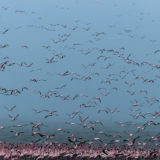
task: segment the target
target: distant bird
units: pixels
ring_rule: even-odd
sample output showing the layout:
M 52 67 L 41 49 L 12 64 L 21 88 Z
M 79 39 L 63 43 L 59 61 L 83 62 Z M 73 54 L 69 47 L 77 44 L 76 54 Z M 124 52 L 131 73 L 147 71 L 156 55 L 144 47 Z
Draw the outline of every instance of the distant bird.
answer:
M 25 132 L 19 132 L 12 130 L 9 132 L 15 133 L 15 136 L 19 136 L 23 133 Z
M 35 135 L 39 135 L 41 137 L 45 137 L 47 141 L 48 140 L 53 139 L 53 137 L 56 135 L 54 134 L 49 135 L 47 134 L 43 134 L 39 132 L 32 132 L 33 137 Z
M 101 138 L 97 137 L 94 138 L 95 141 L 100 141 L 98 142 L 104 143 Z
M 39 123 L 35 123 L 31 122 L 30 124 L 32 124 L 32 132 L 34 128 L 38 128 L 36 129 L 40 130 L 40 126 L 44 125 L 44 123 L 40 122 Z
M 59 128 L 56 130 L 62 132 L 67 133 L 71 133 L 68 131 L 66 131 L 61 128 Z
M 9 30 L 10 29 L 5 29 L 2 33 L 2 34 L 6 34 Z
M 79 119 L 81 123 L 84 123 L 89 117 L 84 118 L 84 119 L 80 116 L 79 115 Z
M 48 116 L 47 114 L 44 118 L 47 118 L 56 114 L 53 114 L 57 112 L 58 111 L 54 111 L 44 110 L 42 111 L 48 112 Z
M 43 110 L 39 110 L 33 109 L 35 112 L 35 113 L 39 114 L 39 113 L 43 112 Z
M 19 117 L 19 115 L 18 113 L 15 117 L 9 114 L 8 113 L 9 118 L 13 121 L 17 120 L 17 117 Z
M 9 111 L 13 111 L 16 107 L 16 105 L 15 105 L 9 108 L 7 107 L 4 107 Z

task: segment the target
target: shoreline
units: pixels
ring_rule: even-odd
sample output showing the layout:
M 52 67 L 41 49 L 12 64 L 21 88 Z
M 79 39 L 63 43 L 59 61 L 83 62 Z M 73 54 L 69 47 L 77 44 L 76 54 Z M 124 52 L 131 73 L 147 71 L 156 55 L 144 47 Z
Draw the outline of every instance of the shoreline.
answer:
M 160 149 L 146 149 L 142 147 L 135 148 L 135 146 L 129 146 L 125 145 L 121 146 L 112 145 L 108 146 L 104 146 L 100 145 L 96 146 L 93 144 L 80 143 L 78 144 L 71 144 L 69 145 L 64 143 L 60 143 L 54 142 L 55 143 L 48 142 L 50 143 L 38 144 L 32 143 L 28 144 L 20 143 L 18 144 L 0 143 L 0 159 L 7 159 L 5 160 L 13 159 L 11 160 L 27 159 L 25 160 L 34 159 L 38 160 L 43 159 L 54 160 L 61 159 L 65 160 L 70 159 L 78 159 L 76 160 L 84 159 L 82 160 L 93 159 L 105 160 L 112 159 L 160 159 Z

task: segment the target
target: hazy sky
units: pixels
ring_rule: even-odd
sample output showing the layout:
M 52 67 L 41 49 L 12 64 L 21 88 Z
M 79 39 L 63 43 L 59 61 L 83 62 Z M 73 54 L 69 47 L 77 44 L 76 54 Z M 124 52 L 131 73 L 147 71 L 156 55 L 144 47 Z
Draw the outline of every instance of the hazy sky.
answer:
M 147 61 L 152 64 L 159 64 L 159 53 L 152 54 L 159 49 L 160 43 L 159 35 L 160 19 L 159 15 L 160 9 L 160 0 L 153 0 L 82 0 L 33 0 L 0 0 L 0 45 L 8 44 L 7 48 L 0 48 L 0 63 L 6 61 L 17 64 L 10 66 L 6 66 L 5 70 L 0 72 L 0 88 L 13 89 L 17 89 L 21 90 L 25 85 L 29 89 L 20 93 L 20 95 L 14 96 L 0 95 L 0 117 L 3 120 L 0 125 L 13 123 L 17 124 L 25 121 L 29 122 L 33 121 L 38 122 L 38 121 L 58 123 L 62 122 L 71 121 L 65 113 L 71 113 L 77 110 L 81 110 L 85 117 L 89 116 L 89 120 L 102 120 L 103 122 L 118 121 L 131 121 L 135 120 L 128 114 L 132 114 L 130 109 L 137 109 L 133 105 L 137 99 L 142 106 L 137 107 L 143 113 L 158 111 L 160 104 L 154 103 L 151 107 L 147 102 L 147 97 L 154 97 L 159 98 L 159 79 L 155 76 L 159 74 L 159 70 L 146 66 L 137 66 L 125 63 L 124 60 L 109 52 L 100 53 L 100 49 L 104 49 L 108 50 L 113 49 L 126 57 L 131 54 L 130 58 L 140 63 Z M 89 98 L 81 97 L 74 100 L 63 100 L 59 97 L 42 98 L 37 92 L 39 90 L 44 94 L 51 90 L 56 90 L 61 95 L 73 97 L 77 94 L 83 94 L 89 96 Z M 124 80 L 118 76 L 123 69 L 121 77 L 131 70 L 135 70 L 135 74 L 143 76 L 147 79 L 156 79 L 154 83 L 145 83 L 140 79 L 136 80 L 132 73 L 128 74 Z M 46 109 L 51 110 L 57 110 L 58 117 L 43 118 L 47 113 L 35 114 L 33 108 L 40 110 Z M 73 72 L 80 75 L 80 77 L 86 76 L 91 76 L 91 80 L 71 80 L 74 75 L 63 76 L 57 75 L 66 71 Z M 93 102 L 93 97 L 101 97 L 102 103 L 96 100 L 97 106 L 88 108 L 80 108 L 80 104 L 85 104 L 92 99 Z M 106 107 L 113 109 L 117 108 L 117 112 L 112 115 L 103 113 L 97 114 L 98 109 Z M 13 115 L 19 114 L 17 122 L 11 122 L 8 116 L 8 112 Z M 10 107 L 14 105 L 17 106 L 13 112 L 9 112 L 4 107 Z M 108 84 L 102 82 L 108 78 L 118 79 Z M 24 62 L 28 64 L 34 63 L 30 67 L 16 65 Z M 33 78 L 47 80 L 34 83 L 30 81 Z M 56 62 L 51 64 L 47 63 L 47 59 L 51 59 L 54 56 Z M 135 83 L 133 87 L 129 88 L 124 82 Z M 67 83 L 67 86 L 60 90 L 54 89 Z M 109 57 L 105 62 L 103 58 L 98 59 L 99 55 Z M 140 93 L 140 90 L 148 90 L 148 95 Z M 136 92 L 132 97 L 127 91 Z M 56 54 L 64 55 L 65 57 L 61 59 Z M 135 121 L 138 122 L 144 121 L 142 117 Z M 72 121 L 79 122 L 78 116 Z M 110 64 L 113 65 L 108 69 L 104 68 Z M 110 93 L 107 97 L 102 95 L 106 93 Z M 10 59 L 3 59 L 6 55 Z M 93 75 L 96 71 L 100 75 Z M 51 46 L 47 49 L 42 46 Z M 108 77 L 111 74 L 117 74 L 114 76 Z M 102 87 L 106 90 L 97 90 Z M 1 33 L 8 29 L 5 34 Z M 95 66 L 88 65 L 95 63 Z M 28 48 L 23 47 L 26 44 Z M 114 87 L 118 88 L 115 91 Z

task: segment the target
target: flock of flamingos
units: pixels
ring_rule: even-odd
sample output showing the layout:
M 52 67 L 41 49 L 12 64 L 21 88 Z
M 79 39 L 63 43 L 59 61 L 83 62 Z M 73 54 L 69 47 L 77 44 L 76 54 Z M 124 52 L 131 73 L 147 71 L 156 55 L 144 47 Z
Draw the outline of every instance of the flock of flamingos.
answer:
M 31 11 L 27 8 L 23 9 L 16 7 L 9 7 L 2 3 L 0 7 L 0 13 L 2 20 L 0 27 L 0 97 L 1 101 L 0 106 L 0 114 L 1 118 L 0 127 L 0 159 L 12 160 L 25 159 L 65 159 L 67 160 L 74 159 L 156 159 L 160 158 L 160 110 L 159 106 L 160 102 L 159 91 L 160 85 L 160 65 L 158 59 L 160 55 L 159 41 L 146 36 L 143 32 L 140 34 L 132 27 L 119 26 L 115 23 L 106 23 L 105 27 L 93 21 L 86 21 L 84 17 L 77 17 L 76 19 L 72 13 L 73 6 L 68 7 L 57 5 L 54 6 L 53 18 L 49 18 L 41 13 L 40 10 Z M 153 18 L 150 13 L 140 12 L 135 21 L 137 25 L 143 24 L 146 17 L 151 25 L 159 25 L 158 20 Z M 69 14 L 75 18 L 66 21 L 64 16 Z M 123 19 L 123 13 L 115 16 L 118 19 Z M 112 7 L 116 10 L 119 6 L 117 1 Z M 142 49 L 135 45 L 142 44 L 146 46 Z M 139 53 L 137 50 L 131 51 L 130 47 L 139 48 Z M 62 22 L 53 22 L 62 18 Z M 150 51 L 144 51 L 151 45 Z M 135 3 L 131 1 L 131 6 L 134 7 Z M 17 22 L 11 25 L 10 20 Z M 3 17 L 9 18 L 8 22 Z M 100 17 L 102 13 L 97 13 Z

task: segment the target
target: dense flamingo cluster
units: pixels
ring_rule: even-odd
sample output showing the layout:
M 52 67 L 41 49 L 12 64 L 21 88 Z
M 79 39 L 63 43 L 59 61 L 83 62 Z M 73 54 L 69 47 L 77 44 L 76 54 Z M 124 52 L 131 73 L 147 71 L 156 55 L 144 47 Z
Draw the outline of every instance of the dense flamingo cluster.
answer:
M 105 147 L 101 145 L 96 146 L 92 144 L 83 144 L 85 143 L 73 145 L 68 145 L 64 143 L 53 143 L 49 142 L 51 143 L 45 143 L 44 145 L 40 144 L 36 144 L 32 143 L 28 144 L 20 143 L 18 144 L 0 143 L 0 158 L 8 160 L 9 159 L 15 160 L 22 159 L 75 159 L 104 159 L 156 159 L 160 158 L 160 149 L 153 149 L 147 150 L 143 148 L 138 148 L 123 146 L 118 146 L 120 147 L 115 146 Z

